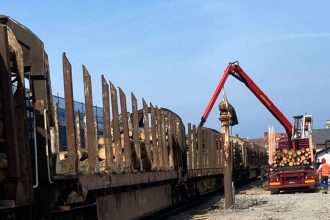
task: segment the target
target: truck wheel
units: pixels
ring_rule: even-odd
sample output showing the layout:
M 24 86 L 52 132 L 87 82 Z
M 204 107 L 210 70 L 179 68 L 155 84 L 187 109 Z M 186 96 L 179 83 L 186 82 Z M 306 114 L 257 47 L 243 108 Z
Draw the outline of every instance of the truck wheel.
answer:
M 312 193 L 316 192 L 316 187 L 309 187 L 308 192 Z
M 279 193 L 279 189 L 271 189 L 271 194 L 273 195 L 274 194 L 278 194 Z

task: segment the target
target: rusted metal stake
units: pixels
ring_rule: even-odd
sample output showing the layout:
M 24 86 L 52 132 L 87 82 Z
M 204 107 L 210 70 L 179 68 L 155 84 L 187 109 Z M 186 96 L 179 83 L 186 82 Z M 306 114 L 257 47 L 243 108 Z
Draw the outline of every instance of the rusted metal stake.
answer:
M 189 169 L 193 169 L 192 166 L 192 136 L 191 123 L 188 123 L 188 130 L 187 135 L 188 133 L 187 137 L 188 137 L 187 143 L 188 141 L 188 167 Z
M 140 171 L 142 171 L 144 170 L 143 165 L 141 151 L 141 146 L 139 138 L 139 130 L 138 111 L 137 100 L 133 93 L 131 93 L 132 107 L 132 115 L 133 121 L 132 119 L 133 131 L 133 137 L 134 147 L 139 163 L 139 167 Z
M 115 170 L 118 174 L 124 171 L 121 141 L 120 136 L 119 117 L 118 102 L 117 93 L 117 89 L 110 81 L 111 104 L 112 110 L 112 116 L 113 120 L 112 122 L 113 130 L 113 134 L 115 153 L 115 157 L 114 164 Z
M 157 133 L 156 120 L 157 122 L 156 110 L 152 104 L 153 103 L 150 103 L 151 113 L 151 128 L 152 146 L 151 150 L 152 149 L 153 166 L 153 170 L 159 170 L 159 159 L 158 154 L 157 137 Z
M 59 138 L 59 126 L 58 109 L 58 104 L 55 104 L 54 107 L 53 111 L 54 123 L 54 131 L 55 135 L 54 139 L 55 143 L 54 142 L 55 148 L 55 153 L 58 153 L 60 151 Z
M 81 132 L 80 123 L 80 113 L 79 110 L 75 116 L 76 132 L 76 145 L 78 150 L 82 149 L 81 148 L 81 135 L 80 130 Z
M 93 107 L 92 90 L 91 77 L 87 69 L 83 65 L 84 90 L 85 95 L 86 117 L 86 136 L 87 140 L 86 144 L 88 151 L 89 172 L 92 173 L 96 172 L 95 171 L 96 163 L 96 156 L 95 135 L 94 120 L 93 111 Z
M 162 170 L 164 169 L 163 152 L 162 145 L 163 147 L 162 136 L 162 125 L 161 114 L 160 110 L 156 105 L 156 109 L 157 125 L 157 132 L 158 136 L 157 137 L 158 153 L 159 165 L 159 169 Z
M 129 135 L 128 118 L 127 108 L 126 99 L 125 93 L 123 92 L 121 88 L 119 88 L 119 92 L 121 109 L 122 122 L 123 132 L 123 136 L 124 140 L 123 142 L 125 161 L 125 172 L 130 172 L 132 169 L 132 153 Z
M 149 113 L 148 106 L 144 99 L 142 99 L 143 107 L 143 115 L 144 121 L 145 139 L 145 145 L 147 153 L 147 156 L 151 166 L 152 164 L 151 146 L 150 137 L 149 120 Z
M 68 158 L 68 167 L 66 168 L 66 172 L 76 172 L 78 171 L 77 148 L 76 142 L 75 123 L 74 112 L 73 95 L 72 72 L 72 68 L 70 63 L 65 54 L 64 52 L 62 56 L 63 68 L 64 89 L 65 99 L 65 107 L 66 129 L 67 142 Z
M 193 162 L 192 160 L 193 169 L 197 169 L 197 138 L 196 125 L 193 125 L 192 130 L 192 156 Z
M 162 143 L 163 160 L 163 165 L 165 170 L 168 170 L 169 166 L 169 160 L 167 144 L 166 137 L 165 119 L 165 116 L 163 111 L 160 111 L 161 121 L 161 127 Z
M 201 127 L 199 127 L 197 131 L 198 147 L 198 169 L 200 169 L 204 168 L 203 163 L 203 143 L 202 143 L 203 141 L 202 136 L 203 128 Z
M 111 128 L 110 109 L 110 104 L 109 85 L 106 80 L 103 74 L 102 77 L 102 87 L 103 107 L 103 122 L 104 136 L 105 142 L 106 162 L 106 170 L 110 170 L 110 172 L 113 168 L 113 161 L 112 142 Z
M 173 143 L 173 123 L 172 118 L 173 118 L 171 113 L 169 113 L 168 118 L 168 137 L 169 153 L 169 166 L 172 171 L 175 168 L 174 161 Z
M 221 126 L 222 130 L 222 134 L 224 138 L 224 149 L 223 153 L 224 165 L 224 182 L 225 204 L 225 209 L 228 209 L 232 207 L 234 203 L 233 199 L 232 178 L 232 166 L 231 155 L 230 136 L 230 132 L 229 128 L 230 124 L 230 120 L 231 118 L 229 112 L 229 104 L 227 100 L 223 99 L 220 103 L 219 105 L 220 115 Z

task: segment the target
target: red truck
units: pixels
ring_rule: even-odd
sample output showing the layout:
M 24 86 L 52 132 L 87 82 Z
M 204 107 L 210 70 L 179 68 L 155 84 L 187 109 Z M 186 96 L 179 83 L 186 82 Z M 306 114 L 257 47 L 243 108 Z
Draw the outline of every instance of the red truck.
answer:
M 301 115 L 299 116 L 295 116 L 293 120 L 292 133 L 287 135 L 289 137 L 282 137 L 276 141 L 276 144 L 269 144 L 269 160 L 270 168 L 268 182 L 272 194 L 278 193 L 281 190 L 299 188 L 306 188 L 311 190 L 315 190 L 316 178 L 316 174 L 314 166 L 314 156 L 311 131 L 312 129 L 312 115 Z M 287 161 L 283 164 L 283 158 Z
M 291 123 L 262 91 L 252 80 L 239 65 L 240 64 L 236 61 L 227 66 L 214 93 L 205 110 L 200 122 L 199 126 L 203 126 L 229 75 L 233 76 L 237 79 L 245 84 L 250 90 L 281 124 L 285 129 L 287 136 L 280 138 L 275 145 L 270 145 L 269 152 L 269 164 L 268 183 L 272 194 L 277 193 L 281 190 L 296 188 L 308 188 L 314 190 L 316 183 L 316 171 L 314 165 L 314 160 L 312 140 L 312 115 L 301 115 L 293 117 L 293 122 Z

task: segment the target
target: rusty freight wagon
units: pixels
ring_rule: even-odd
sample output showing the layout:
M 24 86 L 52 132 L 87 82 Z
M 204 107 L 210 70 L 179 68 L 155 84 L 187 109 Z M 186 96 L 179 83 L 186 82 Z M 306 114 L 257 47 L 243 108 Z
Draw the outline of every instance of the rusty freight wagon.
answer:
M 6 16 L 0 16 L 0 219 L 135 219 L 180 202 L 188 200 L 203 193 L 220 188 L 222 179 L 222 146 L 221 135 L 215 130 L 188 125 L 188 136 L 180 116 L 168 109 L 159 107 L 142 99 L 141 104 L 132 92 L 130 96 L 132 106 L 128 107 L 125 92 L 102 76 L 101 83 L 103 103 L 103 108 L 93 107 L 92 80 L 87 68 L 83 65 L 84 90 L 85 104 L 74 102 L 71 64 L 64 53 L 63 58 L 64 98 L 53 97 L 47 55 L 44 50 L 43 43 L 34 33 L 16 21 Z
M 131 95 L 132 111 L 128 114 L 125 93 L 102 77 L 103 114 L 102 122 L 96 120 L 93 108 L 93 98 L 91 84 L 91 77 L 87 69 L 83 67 L 85 103 L 82 113 L 73 102 L 73 92 L 71 65 L 65 54 L 63 54 L 63 73 L 65 93 L 65 110 L 53 102 L 47 56 L 44 51 L 42 41 L 27 28 L 10 18 L 2 15 L 0 28 L 1 46 L 1 119 L 2 125 L 1 136 L 1 219 L 16 218 L 20 219 L 67 218 L 82 217 L 86 219 L 106 219 L 110 216 L 114 219 L 132 219 L 173 204 L 172 193 L 185 174 L 185 131 L 181 118 L 172 112 L 147 103 L 143 100 L 141 107 L 143 117 L 139 117 L 138 102 L 133 93 Z

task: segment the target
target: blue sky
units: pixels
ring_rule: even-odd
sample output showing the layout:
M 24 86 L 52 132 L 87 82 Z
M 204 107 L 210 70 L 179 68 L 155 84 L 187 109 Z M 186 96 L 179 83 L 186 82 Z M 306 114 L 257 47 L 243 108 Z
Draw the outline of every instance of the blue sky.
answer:
M 238 60 L 243 68 L 255 82 L 289 119 L 294 115 L 309 113 L 314 116 L 314 128 L 323 128 L 326 120 L 330 119 L 328 91 L 330 83 L 330 24 L 329 1 L 323 1 L 262 1 L 211 1 L 205 0 L 129 1 L 7 1 L 0 1 L 1 14 L 9 15 L 29 28 L 42 39 L 49 56 L 53 93 L 63 95 L 61 54 L 65 51 L 73 67 L 74 89 L 74 98 L 79 101 L 83 101 L 82 63 L 86 66 L 92 76 L 94 104 L 101 106 L 101 74 L 125 91 L 127 96 L 132 92 L 140 99 L 144 98 L 156 105 L 169 108 L 181 116 L 185 123 L 191 122 L 197 124 L 228 62 Z M 231 77 L 225 87 L 226 95 L 238 113 L 239 125 L 233 127 L 232 133 L 247 137 L 261 137 L 270 125 L 275 125 L 275 131 L 285 131 L 282 127 L 243 84 Z M 215 105 L 205 126 L 220 130 L 219 111 Z

